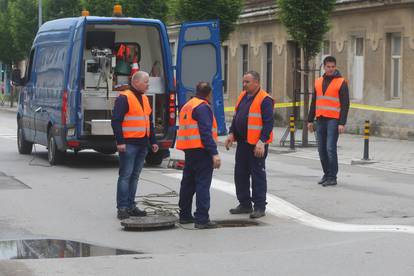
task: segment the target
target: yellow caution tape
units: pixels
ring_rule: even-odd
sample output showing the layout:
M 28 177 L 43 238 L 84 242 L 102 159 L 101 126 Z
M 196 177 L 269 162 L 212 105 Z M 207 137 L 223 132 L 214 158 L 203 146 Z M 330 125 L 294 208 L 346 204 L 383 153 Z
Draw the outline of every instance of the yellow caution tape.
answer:
M 393 108 L 377 106 L 366 105 L 364 104 L 351 103 L 350 106 L 351 108 L 364 110 L 375 111 L 393 113 L 401 114 L 414 115 L 414 110 L 410 109 L 397 108 Z M 287 102 L 283 103 L 276 103 L 273 108 L 282 108 L 293 107 L 294 103 L 292 102 Z M 225 107 L 224 110 L 226 112 L 232 112 L 234 111 L 234 107 Z M 304 102 L 302 101 L 300 102 L 296 102 L 296 106 L 303 106 Z

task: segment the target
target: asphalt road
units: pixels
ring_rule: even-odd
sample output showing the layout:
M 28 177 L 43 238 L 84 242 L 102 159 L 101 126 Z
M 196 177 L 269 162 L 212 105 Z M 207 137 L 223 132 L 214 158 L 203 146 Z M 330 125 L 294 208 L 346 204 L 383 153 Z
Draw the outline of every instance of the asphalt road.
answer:
M 316 184 L 321 175 L 319 162 L 276 154 L 269 155 L 267 163 L 269 203 L 267 216 L 259 220 L 260 226 L 207 230 L 175 229 L 150 232 L 124 232 L 116 218 L 115 198 L 118 162 L 116 155 L 107 156 L 90 151 L 80 152 L 77 156 L 69 154 L 65 165 L 48 167 L 46 148 L 36 145 L 36 152 L 27 156 L 17 154 L 15 115 L 10 112 L 0 111 L 0 181 L 0 240 L 12 240 L 42 238 L 57 238 L 138 251 L 145 254 L 85 258 L 0 261 L 0 275 L 195 275 L 351 275 L 414 275 L 414 193 L 412 176 L 346 165 L 340 166 L 339 185 L 335 187 L 322 187 Z M 223 167 L 215 172 L 211 199 L 211 219 L 247 219 L 247 216 L 230 216 L 228 209 L 237 205 L 233 187 L 234 149 L 227 151 L 220 147 Z M 165 164 L 158 168 L 144 168 L 138 190 L 139 195 L 167 192 L 167 188 L 179 191 L 179 171 L 166 168 Z M 182 153 L 173 151 L 173 157 L 180 157 Z M 177 202 L 177 198 L 168 198 L 172 202 Z

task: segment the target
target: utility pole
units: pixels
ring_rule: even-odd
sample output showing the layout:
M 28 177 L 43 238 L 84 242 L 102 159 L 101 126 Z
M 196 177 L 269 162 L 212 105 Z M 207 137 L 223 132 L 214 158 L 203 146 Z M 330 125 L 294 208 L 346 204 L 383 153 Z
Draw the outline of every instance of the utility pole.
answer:
M 42 24 L 42 0 L 38 0 L 39 5 L 38 12 L 38 27 L 40 30 L 40 28 Z

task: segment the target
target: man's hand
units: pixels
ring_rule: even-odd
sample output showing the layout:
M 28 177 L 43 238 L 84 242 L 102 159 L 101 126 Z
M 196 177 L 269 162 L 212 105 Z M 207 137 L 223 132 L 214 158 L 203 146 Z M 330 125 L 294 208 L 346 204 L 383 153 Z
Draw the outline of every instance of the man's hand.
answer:
M 314 133 L 314 126 L 312 122 L 308 122 L 307 126 L 309 131 L 312 133 L 313 131 Z
M 126 144 L 121 144 L 117 145 L 117 148 L 118 152 L 121 152 L 119 153 L 124 152 L 126 151 Z
M 260 140 L 259 140 L 256 145 L 254 149 L 254 156 L 258 158 L 262 158 L 264 156 L 265 150 L 265 144 Z
M 227 138 L 225 142 L 225 147 L 228 151 L 232 146 L 234 141 L 234 137 L 233 133 L 230 133 Z
M 221 164 L 221 160 L 218 154 L 213 156 L 212 155 L 213 163 L 213 168 L 216 169 L 220 168 Z
M 345 126 L 343 125 L 338 125 L 338 130 L 339 134 L 343 134 L 345 131 Z
M 155 153 L 158 152 L 159 148 L 160 147 L 156 144 L 154 144 L 150 147 L 152 147 L 152 151 Z

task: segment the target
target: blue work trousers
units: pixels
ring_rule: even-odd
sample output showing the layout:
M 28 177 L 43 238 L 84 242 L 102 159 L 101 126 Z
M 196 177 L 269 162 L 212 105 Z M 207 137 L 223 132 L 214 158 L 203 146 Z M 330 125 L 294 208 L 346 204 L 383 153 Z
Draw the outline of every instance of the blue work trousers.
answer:
M 323 169 L 324 175 L 327 179 L 336 180 L 338 171 L 337 145 L 339 135 L 338 128 L 338 119 L 322 118 L 317 120 L 317 128 L 318 148 L 321 164 Z
M 194 194 L 196 194 L 196 210 L 194 214 L 195 223 L 204 224 L 209 221 L 210 197 L 210 189 L 213 172 L 213 165 L 212 156 L 204 149 L 193 149 L 185 151 L 185 166 L 183 171 L 183 175 L 181 183 L 179 202 L 180 212 L 180 219 L 188 219 L 192 217 L 192 203 Z
M 135 207 L 135 197 L 139 176 L 144 164 L 145 158 L 148 152 L 148 146 L 130 144 L 126 144 L 126 152 L 119 152 L 119 159 L 120 163 L 119 174 L 117 185 L 117 208 L 120 209 L 131 209 Z
M 254 157 L 254 145 L 251 145 L 244 141 L 238 141 L 237 146 L 235 160 L 235 165 L 234 178 L 237 198 L 242 206 L 250 208 L 253 201 L 255 210 L 265 210 L 266 202 L 267 185 L 265 163 L 268 151 L 268 145 L 265 145 L 265 155 L 261 158 Z M 251 184 L 252 190 L 250 193 L 250 177 L 251 179 Z

